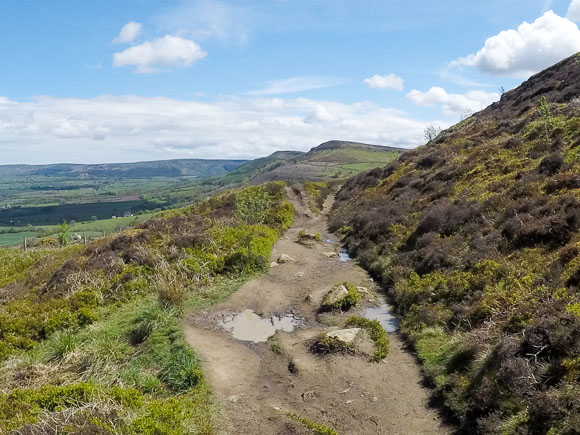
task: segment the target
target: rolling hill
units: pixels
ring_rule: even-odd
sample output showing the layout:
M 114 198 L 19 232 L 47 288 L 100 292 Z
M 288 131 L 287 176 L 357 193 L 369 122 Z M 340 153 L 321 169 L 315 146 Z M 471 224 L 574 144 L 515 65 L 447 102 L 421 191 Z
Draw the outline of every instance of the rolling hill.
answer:
M 415 346 L 427 376 L 435 388 L 434 401 L 445 406 L 459 423 L 461 433 L 573 434 L 580 428 L 580 54 L 571 57 L 534 76 L 515 89 L 504 94 L 498 102 L 445 131 L 427 145 L 407 153 L 386 168 L 369 171 L 348 180 L 338 194 L 330 225 L 342 235 L 350 253 L 384 284 L 397 307 L 403 331 Z
M 278 180 L 294 182 L 301 182 L 306 180 L 315 181 L 320 181 L 332 178 L 344 178 L 362 171 L 386 165 L 396 159 L 405 149 L 333 140 L 322 144 L 281 164 L 275 165 L 269 169 L 252 177 L 251 182 L 255 184 Z

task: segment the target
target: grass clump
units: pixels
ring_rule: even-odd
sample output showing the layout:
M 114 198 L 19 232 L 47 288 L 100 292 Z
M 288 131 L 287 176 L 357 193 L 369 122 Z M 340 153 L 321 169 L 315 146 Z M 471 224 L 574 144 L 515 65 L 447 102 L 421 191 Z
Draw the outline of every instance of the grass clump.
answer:
M 323 332 L 314 338 L 311 342 L 309 346 L 310 351 L 315 354 L 320 355 L 325 355 L 339 353 L 354 353 L 355 350 L 354 343 L 346 343 L 338 338 L 329 336 L 328 334 Z
M 337 283 L 325 296 L 322 303 L 322 310 L 328 310 L 339 309 L 343 311 L 347 311 L 358 303 L 361 298 L 360 292 L 357 290 L 356 286 L 349 282 Z M 338 292 L 345 295 L 337 298 L 336 296 Z
M 276 354 L 278 355 L 282 355 L 283 353 L 283 349 L 280 343 L 276 341 L 273 341 L 270 345 L 270 350 Z
M 332 428 L 323 424 L 315 422 L 307 418 L 294 413 L 287 413 L 287 416 L 311 430 L 313 434 L 318 435 L 338 435 L 338 432 Z
M 386 332 L 377 320 L 371 320 L 357 316 L 352 316 L 347 319 L 345 326 L 348 327 L 357 327 L 365 329 L 375 344 L 376 350 L 372 358 L 373 360 L 378 362 L 386 357 L 389 351 L 389 341 Z
M 70 330 L 63 331 L 57 331 L 52 337 L 47 348 L 46 357 L 47 360 L 53 362 L 60 362 L 82 345 L 82 342 L 79 336 Z

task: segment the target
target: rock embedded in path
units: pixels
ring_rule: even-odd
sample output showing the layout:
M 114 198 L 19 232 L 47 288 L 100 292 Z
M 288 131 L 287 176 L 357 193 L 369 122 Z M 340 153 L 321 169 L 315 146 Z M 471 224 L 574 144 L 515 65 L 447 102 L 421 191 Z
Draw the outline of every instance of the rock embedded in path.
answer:
M 343 284 L 339 284 L 329 291 L 325 296 L 323 300 L 323 305 L 328 306 L 334 306 L 340 301 L 348 295 L 348 290 Z
M 337 253 L 336 252 L 332 252 L 328 251 L 330 252 L 322 252 L 323 255 L 329 258 L 335 258 L 337 257 Z
M 328 332 L 326 334 L 328 337 L 336 339 L 348 345 L 352 343 L 356 339 L 360 332 L 362 328 L 349 328 Z
M 279 264 L 276 262 L 271 262 L 270 265 L 271 268 L 274 267 L 278 266 Z
M 282 264 L 292 262 L 296 262 L 296 260 L 292 257 L 286 254 L 281 254 L 278 259 L 277 262 L 277 263 Z

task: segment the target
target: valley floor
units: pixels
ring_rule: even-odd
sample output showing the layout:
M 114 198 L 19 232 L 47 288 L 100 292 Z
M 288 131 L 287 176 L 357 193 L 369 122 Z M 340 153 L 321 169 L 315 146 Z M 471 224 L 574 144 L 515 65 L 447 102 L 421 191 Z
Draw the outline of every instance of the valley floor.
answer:
M 343 262 L 336 258 L 328 258 L 322 253 L 339 249 L 339 243 L 333 235 L 328 233 L 326 216 L 332 200 L 327 200 L 323 212 L 317 217 L 312 216 L 299 197 L 287 188 L 287 193 L 297 212 L 295 223 L 276 244 L 271 256 L 273 262 L 282 254 L 291 255 L 296 261 L 272 267 L 269 273 L 246 283 L 226 301 L 207 310 L 191 312 L 183 323 L 186 339 L 199 356 L 208 381 L 223 409 L 216 429 L 222 433 L 269 434 L 297 434 L 312 433 L 287 415 L 291 413 L 334 428 L 341 434 L 444 434 L 452 432 L 441 421 L 436 411 L 428 406 L 428 390 L 421 385 L 421 374 L 418 365 L 397 333 L 389 333 L 390 352 L 382 362 L 375 363 L 360 355 L 337 354 L 320 357 L 309 352 L 308 345 L 310 340 L 331 326 L 342 326 L 349 315 L 361 313 L 365 306 L 377 304 L 377 289 L 367 274 L 352 261 Z M 258 343 L 236 340 L 218 324 L 224 319 L 249 308 L 261 316 L 290 313 L 304 321 L 294 332 L 278 332 L 268 342 Z M 336 283 L 344 281 L 369 288 L 369 292 L 357 307 L 340 314 L 317 314 L 323 295 Z M 321 234 L 323 240 L 310 249 L 295 242 L 301 229 Z M 278 353 L 272 350 L 272 343 L 279 343 Z

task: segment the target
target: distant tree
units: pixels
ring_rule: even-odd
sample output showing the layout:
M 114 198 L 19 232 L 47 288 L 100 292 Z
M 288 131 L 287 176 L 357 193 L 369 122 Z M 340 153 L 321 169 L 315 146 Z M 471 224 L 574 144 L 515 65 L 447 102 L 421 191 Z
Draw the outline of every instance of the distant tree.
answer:
M 436 127 L 432 125 L 430 125 L 426 127 L 424 131 L 424 135 L 425 139 L 429 142 L 436 138 L 441 132 L 441 128 L 440 127 Z
M 60 225 L 58 230 L 57 237 L 58 241 L 61 246 L 66 246 L 69 244 L 70 240 L 70 229 L 65 220 L 64 219 L 61 225 Z

